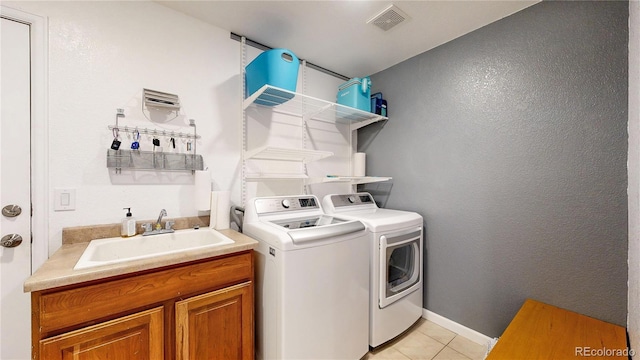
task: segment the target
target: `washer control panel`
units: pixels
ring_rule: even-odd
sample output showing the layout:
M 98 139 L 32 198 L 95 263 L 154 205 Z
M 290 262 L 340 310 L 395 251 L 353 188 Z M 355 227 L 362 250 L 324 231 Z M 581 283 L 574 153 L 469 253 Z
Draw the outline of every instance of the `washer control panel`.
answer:
M 263 198 L 255 199 L 255 206 L 257 214 L 291 211 L 308 210 L 319 209 L 319 203 L 315 196 L 299 196 L 297 197 L 285 197 Z
M 374 201 L 372 196 L 368 193 L 357 193 L 353 194 L 333 195 L 330 198 L 332 203 L 335 208 L 347 206 L 369 205 L 373 207 L 377 207 Z

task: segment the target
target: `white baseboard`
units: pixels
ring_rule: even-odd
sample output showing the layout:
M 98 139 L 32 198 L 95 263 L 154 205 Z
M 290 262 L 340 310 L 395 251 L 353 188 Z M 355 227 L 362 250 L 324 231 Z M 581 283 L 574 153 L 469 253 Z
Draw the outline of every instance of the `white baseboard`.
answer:
M 441 326 L 444 328 L 462 336 L 472 341 L 485 346 L 486 347 L 492 340 L 492 338 L 467 327 L 442 316 L 430 311 L 424 308 L 422 317 L 429 321 Z

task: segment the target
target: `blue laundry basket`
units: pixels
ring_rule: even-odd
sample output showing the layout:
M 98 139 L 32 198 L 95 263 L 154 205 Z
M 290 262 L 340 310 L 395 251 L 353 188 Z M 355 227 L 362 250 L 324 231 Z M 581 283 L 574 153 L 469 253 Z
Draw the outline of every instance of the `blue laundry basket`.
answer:
M 290 91 L 295 93 L 297 81 L 299 65 L 299 60 L 294 53 L 289 50 L 280 48 L 266 51 L 261 54 L 245 67 L 246 91 L 245 98 L 249 97 L 255 92 L 265 85 L 268 85 Z M 291 99 L 295 95 L 275 89 L 269 89 L 258 98 L 255 102 L 262 105 L 269 106 L 274 106 L 285 102 Z

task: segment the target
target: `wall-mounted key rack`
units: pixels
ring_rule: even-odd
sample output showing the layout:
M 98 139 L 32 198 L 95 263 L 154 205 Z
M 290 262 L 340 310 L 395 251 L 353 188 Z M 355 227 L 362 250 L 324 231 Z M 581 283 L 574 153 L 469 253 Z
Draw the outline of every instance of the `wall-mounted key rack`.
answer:
M 189 126 L 193 128 L 193 134 L 170 130 L 151 129 L 138 127 L 120 126 L 118 123 L 119 118 L 125 117 L 123 109 L 117 109 L 115 125 L 109 125 L 108 128 L 112 133 L 114 138 L 111 148 L 107 153 L 107 168 L 114 168 L 117 173 L 121 173 L 121 169 L 142 170 L 173 171 L 193 171 L 204 169 L 203 156 L 196 154 L 196 141 L 202 137 L 197 134 L 197 129 L 195 124 L 195 120 L 191 119 Z M 175 139 L 187 139 L 187 153 L 167 153 L 160 151 L 156 151 L 156 147 L 160 144 L 158 137 L 165 137 L 173 140 L 173 146 L 175 150 Z M 141 135 L 149 135 L 154 137 L 153 141 L 154 151 L 140 151 L 138 141 Z M 120 149 L 120 132 L 134 134 L 134 141 L 131 145 L 131 150 L 125 149 Z
M 142 135 L 160 136 L 167 137 L 179 138 L 184 139 L 199 139 L 202 137 L 199 135 L 167 130 L 163 130 L 143 128 L 136 127 L 120 126 L 109 125 L 108 129 L 112 131 L 116 129 L 121 132 L 135 134 L 136 132 Z

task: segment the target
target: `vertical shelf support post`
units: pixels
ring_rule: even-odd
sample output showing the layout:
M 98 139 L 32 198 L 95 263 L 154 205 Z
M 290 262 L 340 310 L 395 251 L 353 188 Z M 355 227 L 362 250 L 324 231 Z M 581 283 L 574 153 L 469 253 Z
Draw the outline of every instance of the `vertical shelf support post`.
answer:
M 306 149 L 307 142 L 308 124 L 307 117 L 303 115 L 302 120 L 302 148 Z M 307 84 L 307 64 L 306 60 L 302 60 L 302 92 L 305 96 L 307 92 L 306 86 Z M 303 98 L 302 103 L 302 114 L 307 114 L 306 103 L 306 98 Z M 308 187 L 305 181 L 302 185 L 303 194 L 308 195 Z M 308 172 L 307 163 L 303 161 L 303 173 L 308 176 Z
M 242 146 L 241 153 L 241 205 L 245 208 L 247 199 L 246 198 L 247 188 L 246 182 L 247 170 L 246 162 L 247 140 L 246 110 L 245 109 L 242 100 L 240 103 L 240 108 L 242 115 L 242 121 L 241 142 Z M 243 35 L 241 38 L 241 58 L 240 71 L 241 75 L 240 78 L 242 83 L 240 87 L 241 91 L 241 99 L 245 99 L 246 87 L 246 80 L 245 82 L 246 75 L 245 71 L 246 61 L 246 39 Z

